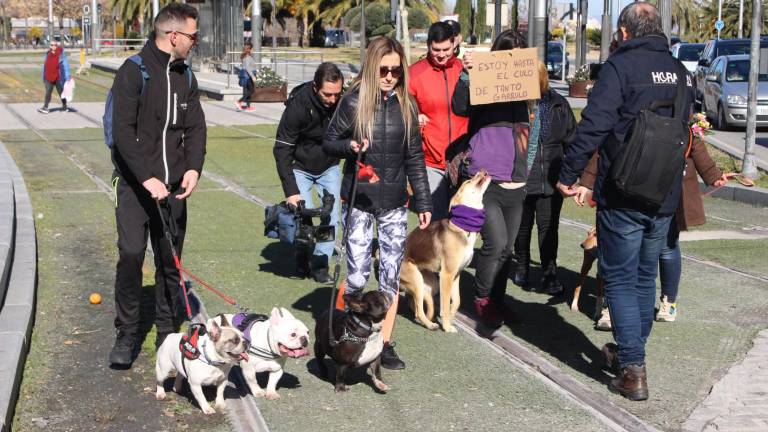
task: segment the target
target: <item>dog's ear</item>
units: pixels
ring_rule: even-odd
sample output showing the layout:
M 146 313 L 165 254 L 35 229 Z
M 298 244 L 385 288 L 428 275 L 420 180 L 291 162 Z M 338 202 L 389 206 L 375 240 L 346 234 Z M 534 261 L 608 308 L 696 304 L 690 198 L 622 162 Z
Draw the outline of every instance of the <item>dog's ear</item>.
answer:
M 221 334 L 221 329 L 219 325 L 217 324 L 215 320 L 211 320 L 210 325 L 210 326 L 207 331 L 207 332 L 209 336 L 214 342 L 218 341 L 219 338 Z
M 274 307 L 271 312 L 270 320 L 270 324 L 275 325 L 276 325 L 281 321 L 282 317 L 280 310 L 276 307 Z
M 295 320 L 295 318 L 291 313 L 291 312 L 286 309 L 281 307 L 280 310 L 282 318 L 286 318 L 288 319 Z
M 365 313 L 366 309 L 366 303 L 362 301 L 362 299 L 355 295 L 345 294 L 344 297 L 345 302 L 349 310 L 356 313 Z
M 227 327 L 231 326 L 228 321 L 224 313 L 218 315 L 221 319 L 221 326 L 223 327 Z

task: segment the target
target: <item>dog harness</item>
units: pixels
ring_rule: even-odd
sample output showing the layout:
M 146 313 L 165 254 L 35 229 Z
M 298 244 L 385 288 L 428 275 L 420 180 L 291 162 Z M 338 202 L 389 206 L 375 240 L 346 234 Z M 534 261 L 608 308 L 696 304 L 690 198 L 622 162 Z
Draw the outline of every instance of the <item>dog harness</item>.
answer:
M 344 327 L 344 332 L 341 337 L 338 341 L 338 343 L 349 342 L 359 344 L 364 344 L 375 339 L 380 331 L 381 330 L 374 330 L 371 325 L 366 324 L 360 320 L 355 315 L 351 315 L 352 320 L 360 327 L 365 330 L 371 332 L 370 336 L 366 338 L 360 337 L 350 333 L 346 325 Z
M 463 205 L 457 205 L 450 208 L 450 222 L 467 232 L 480 232 L 485 220 L 485 209 L 478 209 Z
M 250 345 L 248 353 L 265 360 L 274 360 L 281 357 L 280 353 L 275 353 L 271 348 L 270 337 L 271 333 L 271 329 L 267 329 L 267 349 L 255 346 L 252 342 L 250 333 L 253 325 L 256 323 L 268 320 L 268 316 L 261 314 L 247 314 L 243 312 L 236 314 L 233 318 L 233 325 L 243 332 L 244 338 L 248 341 Z
M 195 360 L 202 361 L 204 364 L 215 367 L 219 367 L 223 366 L 227 363 L 222 361 L 217 361 L 211 360 L 207 353 L 206 347 L 208 339 L 205 339 L 199 351 L 203 356 L 198 356 Z M 181 360 L 184 376 L 188 378 L 188 374 L 185 362 L 187 357 L 183 355 Z

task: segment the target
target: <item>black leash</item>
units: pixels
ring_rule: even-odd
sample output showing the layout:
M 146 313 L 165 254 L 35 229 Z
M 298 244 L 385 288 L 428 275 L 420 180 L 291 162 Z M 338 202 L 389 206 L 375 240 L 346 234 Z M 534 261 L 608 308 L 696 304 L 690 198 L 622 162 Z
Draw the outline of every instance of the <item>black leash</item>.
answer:
M 339 279 L 341 272 L 341 264 L 347 253 L 347 243 L 351 221 L 351 217 L 355 202 L 358 179 L 359 166 L 362 159 L 363 150 L 357 152 L 356 160 L 354 164 L 354 172 L 352 182 L 351 196 L 347 208 L 347 213 L 344 228 L 342 232 L 342 243 L 340 248 L 340 252 L 337 256 L 336 262 L 334 267 L 333 288 L 331 293 L 329 313 L 328 316 L 329 342 L 331 347 L 337 346 L 340 342 L 334 338 L 332 323 L 336 299 L 336 293 L 339 283 Z

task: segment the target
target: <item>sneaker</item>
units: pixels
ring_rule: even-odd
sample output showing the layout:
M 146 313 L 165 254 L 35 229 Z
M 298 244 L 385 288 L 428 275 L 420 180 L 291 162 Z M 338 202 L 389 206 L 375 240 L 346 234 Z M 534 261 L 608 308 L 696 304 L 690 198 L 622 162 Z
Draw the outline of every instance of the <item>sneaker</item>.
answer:
M 61 112 L 67 113 L 65 112 L 70 112 L 70 110 L 67 106 L 63 106 L 61 110 Z
M 135 337 L 133 334 L 129 334 L 122 330 L 118 330 L 115 343 L 110 353 L 109 358 L 110 364 L 120 366 L 131 366 L 133 359 L 133 353 L 135 345 Z
M 656 322 L 674 322 L 676 318 L 676 303 L 672 303 L 668 302 L 666 296 L 662 296 L 660 300 L 660 305 L 656 317 Z
M 481 322 L 486 326 L 490 328 L 499 328 L 503 323 L 503 319 L 500 315 L 498 310 L 488 297 L 484 297 L 482 298 L 476 298 L 474 302 L 475 310 Z
M 38 108 L 37 110 L 39 113 L 48 114 L 50 113 L 49 109 L 46 107 L 41 107 L 43 108 Z
M 612 331 L 612 326 L 611 319 L 609 310 L 607 307 L 603 307 L 601 313 L 600 317 L 595 325 L 595 330 L 608 331 Z
M 399 357 L 394 350 L 396 343 L 394 342 L 385 342 L 380 356 L 381 362 L 381 366 L 387 369 L 394 370 L 401 370 L 405 368 L 405 364 Z
M 248 106 L 244 108 L 245 111 L 252 112 L 256 110 L 255 107 L 251 106 Z
M 235 103 L 235 107 L 237 111 L 242 111 L 243 109 L 243 108 L 240 103 L 241 102 L 237 101 Z
M 513 283 L 521 288 L 525 288 L 529 287 L 528 272 L 527 268 L 520 268 L 516 269 L 513 275 Z

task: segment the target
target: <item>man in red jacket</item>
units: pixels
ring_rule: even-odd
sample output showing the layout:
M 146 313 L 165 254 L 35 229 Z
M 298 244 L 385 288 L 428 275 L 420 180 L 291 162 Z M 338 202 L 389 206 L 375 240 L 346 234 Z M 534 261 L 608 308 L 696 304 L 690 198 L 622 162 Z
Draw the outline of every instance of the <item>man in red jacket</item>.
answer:
M 467 132 L 468 118 L 456 116 L 451 109 L 453 93 L 462 71 L 462 65 L 454 55 L 454 33 L 452 27 L 444 22 L 436 22 L 428 29 L 428 55 L 411 66 L 409 70 L 409 91 L 416 101 L 419 111 L 419 124 L 421 129 L 425 159 L 433 205 L 432 221 L 447 218 L 450 195 L 449 181 L 446 172 L 446 150 L 448 145 Z

